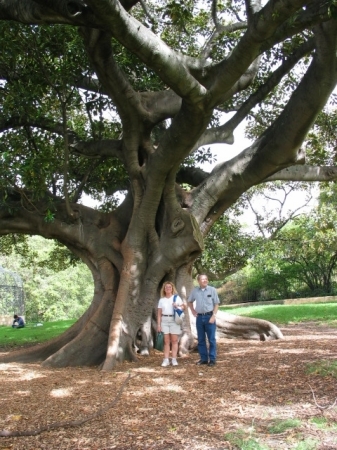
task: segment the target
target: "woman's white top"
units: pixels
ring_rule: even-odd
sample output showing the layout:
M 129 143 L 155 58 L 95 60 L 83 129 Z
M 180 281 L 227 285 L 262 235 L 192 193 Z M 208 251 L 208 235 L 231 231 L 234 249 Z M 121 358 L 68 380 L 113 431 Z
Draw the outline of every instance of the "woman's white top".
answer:
M 173 296 L 174 298 L 173 294 L 170 298 L 164 297 L 160 298 L 160 299 L 158 303 L 158 309 L 162 309 L 162 315 L 172 315 L 174 314 L 173 301 Z M 179 306 L 183 305 L 183 302 L 181 298 L 177 295 L 176 300 L 176 305 Z

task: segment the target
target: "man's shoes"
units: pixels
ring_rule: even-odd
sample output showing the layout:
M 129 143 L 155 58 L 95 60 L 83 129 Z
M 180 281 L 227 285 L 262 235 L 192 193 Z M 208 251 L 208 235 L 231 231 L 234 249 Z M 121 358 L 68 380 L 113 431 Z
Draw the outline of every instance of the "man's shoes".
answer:
M 215 366 L 216 362 L 213 360 L 214 361 L 210 361 L 208 364 L 208 366 Z
M 200 360 L 195 364 L 198 365 L 206 365 L 209 363 L 206 361 Z

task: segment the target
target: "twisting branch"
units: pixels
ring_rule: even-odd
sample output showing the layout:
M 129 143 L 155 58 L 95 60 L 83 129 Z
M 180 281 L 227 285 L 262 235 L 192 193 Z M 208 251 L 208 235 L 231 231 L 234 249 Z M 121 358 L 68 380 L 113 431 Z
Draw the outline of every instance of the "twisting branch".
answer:
M 60 135 L 63 135 L 63 123 L 54 122 L 48 118 L 40 117 L 36 118 L 32 118 L 26 115 L 21 116 L 13 116 L 8 119 L 0 120 L 0 133 L 13 128 L 26 127 L 36 128 Z M 79 138 L 73 130 L 67 130 L 69 142 L 72 143 L 80 140 Z
M 209 175 L 209 173 L 205 171 L 200 168 L 194 167 L 182 167 L 177 174 L 176 182 L 181 183 L 187 183 L 194 187 L 197 186 L 206 179 Z
M 237 22 L 239 23 L 230 24 L 225 26 L 223 25 L 219 25 L 213 33 L 207 43 L 206 43 L 201 55 L 203 59 L 205 59 L 209 57 L 214 44 L 219 35 L 223 33 L 229 33 L 240 30 L 243 30 L 247 28 L 247 22 Z
M 316 25 L 331 20 L 330 6 L 330 2 L 317 2 L 318 4 L 313 4 L 309 7 L 305 9 L 301 9 L 295 16 L 291 17 L 283 24 L 279 28 L 272 37 L 264 42 L 261 47 L 262 52 L 270 48 L 277 43 L 279 43 L 287 37 L 296 35 L 306 29 L 312 28 Z
M 85 9 L 87 8 L 85 4 L 82 0 L 74 0 L 70 1 L 64 0 L 33 0 L 38 4 L 44 7 L 46 7 L 66 17 L 73 18 L 84 13 Z
M 334 166 L 321 166 L 299 165 L 295 165 L 279 171 L 265 179 L 263 182 L 280 180 L 287 181 L 303 181 L 307 182 L 314 181 L 335 181 L 337 178 L 337 168 Z
M 233 131 L 249 113 L 253 115 L 252 110 L 255 106 L 263 101 L 267 96 L 280 82 L 285 75 L 289 73 L 300 60 L 314 49 L 314 39 L 310 38 L 296 49 L 294 50 L 293 54 L 289 55 L 282 63 L 266 80 L 264 84 L 243 103 L 242 104 L 232 118 L 219 127 L 206 130 L 205 132 L 197 144 L 197 146 L 207 145 L 213 143 L 227 143 L 232 144 L 231 139 L 233 136 Z M 250 75 L 250 79 L 253 79 L 254 72 L 251 74 L 248 73 L 246 82 L 244 82 L 244 77 L 237 82 L 232 89 L 232 94 L 234 94 L 233 89 L 239 91 L 241 87 L 245 88 Z M 255 120 L 259 120 L 257 117 Z
M 144 0 L 140 0 L 140 3 L 145 14 L 149 19 L 151 23 L 155 24 L 156 23 L 165 23 L 165 21 L 157 17 L 156 19 L 151 13 Z
M 217 0 L 212 0 L 211 12 L 213 23 L 214 21 L 215 30 L 208 41 L 205 45 L 201 55 L 203 59 L 205 59 L 210 56 L 211 51 L 216 40 L 221 33 L 229 33 L 238 30 L 247 29 L 247 22 L 244 22 L 238 19 L 238 23 L 232 24 L 225 26 L 220 23 L 217 14 Z
M 249 24 L 251 22 L 253 15 L 251 4 L 251 0 L 245 0 L 245 4 L 246 12 Z
M 78 25 L 83 25 L 95 27 L 101 26 L 92 13 L 91 9 L 86 6 L 82 1 L 75 0 L 71 1 L 61 0 L 24 0 L 4 0 L 0 2 L 0 19 L 9 20 L 14 20 L 22 23 L 31 24 L 39 24 L 54 23 Z
M 109 157 L 115 157 L 124 162 L 122 151 L 122 140 L 105 139 L 100 141 L 87 141 L 89 142 L 79 141 L 71 145 L 70 146 L 73 154 L 77 154 L 83 156 L 87 158 L 98 158 L 106 156 Z
M 273 240 L 277 237 L 279 233 L 286 225 L 288 223 L 301 215 L 300 210 L 302 210 L 309 204 L 312 199 L 312 195 L 310 194 L 302 205 L 293 210 L 288 212 L 288 217 L 284 217 L 284 208 L 287 200 L 292 192 L 294 192 L 294 187 L 292 186 L 288 189 L 283 186 L 279 187 L 283 192 L 283 198 L 274 197 L 263 192 L 258 193 L 266 199 L 278 203 L 278 218 L 272 219 L 270 221 L 271 208 L 269 212 L 260 213 L 253 207 L 250 195 L 245 196 L 251 209 L 255 216 L 256 221 L 255 224 L 263 237 L 267 239 L 266 230 L 269 234 L 268 239 Z M 265 220 L 265 223 L 261 223 Z
M 285 75 L 289 73 L 300 60 L 314 49 L 314 39 L 309 39 L 302 44 L 289 56 L 282 63 L 267 79 L 263 85 L 258 88 L 256 92 L 251 95 L 240 107 L 237 113 L 232 118 L 218 129 L 223 129 L 224 136 L 226 134 L 226 130 L 232 130 L 236 128 L 253 108 L 264 100 L 267 96 L 280 82 Z M 256 116 L 254 120 L 259 120 Z
M 77 203 L 88 180 L 91 174 L 95 169 L 97 167 L 98 167 L 101 162 L 103 158 L 98 159 L 100 160 L 94 162 L 84 175 L 81 181 L 72 194 L 71 198 L 74 203 Z
M 219 26 L 219 23 L 217 15 L 217 0 L 213 0 L 212 3 L 212 17 L 214 24 L 216 28 L 217 30 Z
M 227 8 L 233 13 L 236 18 L 238 22 L 243 23 L 245 23 L 246 25 L 246 23 L 239 15 L 235 9 L 236 8 L 231 7 Z
M 194 102 L 199 102 L 206 94 L 206 88 L 191 75 L 190 64 L 194 64 L 200 69 L 200 60 L 197 58 L 189 58 L 180 53 L 173 50 L 164 42 L 122 8 L 120 6 L 119 2 L 98 2 L 91 0 L 87 0 L 87 3 L 92 9 L 101 22 L 105 29 L 109 29 L 114 37 L 124 46 L 137 56 L 158 74 L 160 78 L 180 96 Z M 154 48 L 156 57 L 154 59 Z
M 31 131 L 30 127 L 29 126 L 25 126 L 24 129 L 25 132 L 27 137 L 28 145 L 31 145 L 35 152 L 38 153 L 38 150 L 34 136 Z
M 266 237 L 263 226 L 261 224 L 261 220 L 262 218 L 260 214 L 255 210 L 253 206 L 250 198 L 248 197 L 247 196 L 247 200 L 252 211 L 255 215 L 256 220 L 255 224 L 263 237 L 266 238 Z
M 14 187 L 13 191 L 19 193 L 19 194 L 21 197 L 20 203 L 23 209 L 29 212 L 35 211 L 35 214 L 40 214 L 38 215 L 43 216 L 45 215 L 38 210 L 38 209 L 30 199 L 27 194 L 24 190 L 17 187 Z M 24 203 L 24 200 L 30 207 L 31 205 L 31 209 L 28 209 Z
M 42 432 L 49 431 L 60 428 L 68 428 L 73 427 L 80 426 L 87 422 L 97 418 L 116 405 L 120 398 L 126 385 L 130 381 L 131 377 L 131 373 L 129 373 L 127 377 L 122 384 L 117 393 L 113 401 L 109 403 L 105 406 L 100 408 L 94 413 L 82 419 L 70 421 L 58 422 L 52 423 L 37 429 L 30 430 L 18 431 L 0 430 L 0 437 L 12 437 L 31 436 L 35 436 L 41 434 Z M 134 378 L 138 375 L 135 375 L 131 378 Z
M 75 218 L 75 214 L 71 207 L 69 199 L 68 186 L 68 181 L 69 159 L 69 146 L 67 128 L 67 117 L 66 106 L 67 108 L 66 102 L 61 101 L 61 105 L 63 122 L 63 128 L 64 150 L 64 155 L 63 174 L 64 178 L 63 183 L 63 190 L 65 201 L 67 213 L 71 218 Z

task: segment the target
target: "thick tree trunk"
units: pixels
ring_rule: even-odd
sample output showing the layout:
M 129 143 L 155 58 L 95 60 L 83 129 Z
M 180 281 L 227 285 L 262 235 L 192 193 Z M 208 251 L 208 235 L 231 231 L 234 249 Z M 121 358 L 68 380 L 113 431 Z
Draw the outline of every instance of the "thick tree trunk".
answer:
M 193 286 L 191 274 L 193 257 L 202 244 L 192 237 L 193 244 L 187 245 L 188 237 L 194 234 L 187 225 L 186 235 L 171 238 L 170 251 L 176 255 L 176 261 L 186 262 L 175 268 L 173 262 L 165 259 L 162 254 L 155 257 L 156 264 L 145 264 L 146 270 L 144 275 L 141 269 L 145 263 L 137 265 L 135 261 L 125 262 L 121 276 L 108 258 L 102 256 L 89 265 L 93 274 L 95 290 L 92 304 L 86 313 L 68 330 L 62 335 L 45 344 L 15 352 L 2 356 L 1 361 L 17 361 L 24 362 L 41 361 L 43 365 L 54 367 L 93 365 L 102 365 L 103 370 L 111 370 L 119 363 L 125 360 L 134 361 L 138 352 L 144 355 L 150 353 L 153 346 L 153 338 L 156 331 L 156 312 L 160 286 L 164 278 L 169 278 L 174 281 L 181 296 L 185 302 Z M 219 335 L 257 339 L 277 339 L 283 336 L 275 326 L 264 321 L 257 321 L 220 313 L 217 322 Z M 196 347 L 195 319 L 187 313 L 180 340 L 179 354 L 183 355 Z M 190 225 L 194 222 L 188 221 L 184 224 Z M 88 258 L 82 258 L 88 262 Z M 83 235 L 87 234 L 85 229 Z

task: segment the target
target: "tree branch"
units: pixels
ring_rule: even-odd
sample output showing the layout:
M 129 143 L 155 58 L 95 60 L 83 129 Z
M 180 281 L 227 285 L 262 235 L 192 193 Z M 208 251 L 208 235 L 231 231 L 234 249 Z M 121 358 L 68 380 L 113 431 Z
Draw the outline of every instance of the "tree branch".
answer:
M 301 7 L 305 4 L 305 0 L 284 1 L 278 0 L 273 2 L 268 2 L 267 5 L 258 11 L 260 4 L 254 4 L 254 21 L 250 22 L 246 32 L 228 58 L 222 61 L 216 66 L 211 69 L 214 75 L 214 83 L 210 89 L 210 93 L 214 107 L 224 95 L 242 75 L 259 55 L 262 43 L 271 37 L 279 27 Z
M 326 22 L 331 19 L 330 6 L 330 2 L 323 1 L 316 4 L 312 1 L 310 6 L 304 9 L 300 9 L 296 15 L 290 18 L 283 24 L 279 28 L 270 39 L 267 39 L 261 46 L 261 52 L 263 52 L 271 47 L 287 38 L 300 33 L 306 29 L 311 29 L 318 24 Z
M 14 116 L 8 119 L 0 119 L 0 133 L 13 128 L 24 127 L 31 127 L 36 128 L 60 135 L 62 136 L 64 132 L 62 123 L 56 123 L 49 119 L 48 118 L 40 117 L 38 119 L 25 116 Z M 73 131 L 68 129 L 67 131 L 68 137 L 69 142 L 72 143 L 79 139 L 78 138 L 77 134 Z
M 174 51 L 170 48 L 147 28 L 126 12 L 120 5 L 118 1 L 113 1 L 103 0 L 98 3 L 94 0 L 87 0 L 89 4 L 106 29 L 110 30 L 115 38 L 156 72 L 160 78 L 180 96 L 194 102 L 198 102 L 206 95 L 206 90 L 190 73 L 191 65 L 201 69 L 205 65 L 202 61 L 187 57 Z
M 70 1 L 66 0 L 2 0 L 0 3 L 0 20 L 12 20 L 27 24 L 60 24 L 89 25 L 95 27 L 100 27 L 99 23 L 92 14 L 91 10 L 80 0 L 74 0 Z
M 104 156 L 109 157 L 116 157 L 123 162 L 124 159 L 122 151 L 122 140 L 100 140 L 98 141 L 81 141 L 76 143 L 71 146 L 73 153 L 89 158 L 99 158 Z
M 141 104 L 139 100 L 139 95 L 135 92 L 124 73 L 117 64 L 114 58 L 111 42 L 111 37 L 110 33 L 105 32 L 95 29 L 90 29 L 86 28 L 81 31 L 87 51 L 100 81 L 105 91 L 114 102 L 117 108 L 119 114 L 122 120 L 127 116 L 129 121 L 131 117 L 141 113 Z
M 223 25 L 219 24 L 208 41 L 205 45 L 204 48 L 201 53 L 201 58 L 205 59 L 209 57 L 218 37 L 222 34 L 225 34 L 234 32 L 239 30 L 243 30 L 247 28 L 247 23 L 245 22 L 237 22 L 239 23 L 235 23 L 227 25 Z
M 309 39 L 296 49 L 293 54 L 287 57 L 282 63 L 270 76 L 261 87 L 248 98 L 240 107 L 237 113 L 232 118 L 218 129 L 223 131 L 224 135 L 230 130 L 234 130 L 254 107 L 265 99 L 279 83 L 284 76 L 289 73 L 300 60 L 302 58 L 314 49 L 314 39 Z
M 147 118 L 154 124 L 157 124 L 161 122 L 166 119 L 172 118 L 176 116 L 180 109 L 182 104 L 182 100 L 172 89 L 168 89 L 168 90 L 152 92 L 143 92 L 139 94 L 144 108 L 148 114 Z
M 208 178 L 204 182 L 191 192 L 193 206 L 191 211 L 200 223 L 204 222 L 203 227 L 207 230 L 221 214 L 246 190 L 253 185 L 258 184 L 282 169 L 303 162 L 303 155 L 300 146 L 307 133 L 335 86 L 337 77 L 336 40 L 337 29 L 336 21 L 332 20 L 315 30 L 316 53 L 305 75 L 291 97 L 287 105 L 269 129 L 267 129 L 255 143 L 239 155 L 231 160 L 215 167 Z
M 158 17 L 154 17 L 151 13 L 144 0 L 139 0 L 140 3 L 143 10 L 145 14 L 148 18 L 152 24 L 160 23 L 164 23 L 166 22 Z
M 284 169 L 266 178 L 263 182 L 280 180 L 287 181 L 327 181 L 333 181 L 337 180 L 337 167 L 333 166 L 321 166 L 323 167 L 315 166 L 303 165 L 299 166 L 295 165 Z
M 12 20 L 27 24 L 70 24 L 80 26 L 87 26 L 95 28 L 102 28 L 101 24 L 94 15 L 92 11 L 83 0 L 0 0 L 0 20 Z M 121 4 L 127 11 L 137 4 L 139 0 L 121 0 Z
M 195 167 L 182 167 L 177 174 L 177 176 L 176 181 L 181 184 L 182 183 L 186 183 L 192 186 L 197 186 L 206 179 L 209 175 L 209 173 L 199 168 Z
M 62 101 L 61 104 L 63 124 L 63 144 L 64 150 L 63 173 L 63 193 L 65 201 L 66 209 L 69 217 L 73 220 L 77 218 L 77 215 L 72 208 L 69 200 L 68 185 L 69 161 L 69 146 L 67 128 L 67 112 L 66 110 L 67 106 L 66 102 Z
M 217 143 L 233 144 L 234 140 L 233 133 L 234 129 L 242 122 L 250 111 L 259 103 L 277 86 L 280 81 L 296 64 L 304 56 L 314 49 L 314 39 L 309 39 L 294 51 L 292 55 L 288 56 L 282 63 L 270 76 L 263 85 L 242 104 L 236 114 L 222 126 L 209 129 L 206 130 L 194 147 L 193 150 L 202 146 Z

